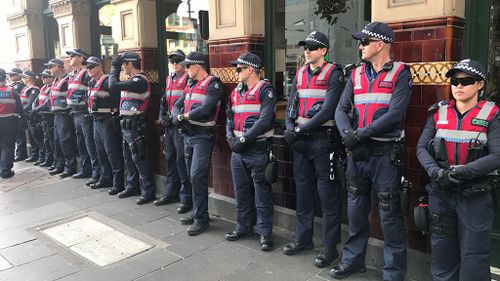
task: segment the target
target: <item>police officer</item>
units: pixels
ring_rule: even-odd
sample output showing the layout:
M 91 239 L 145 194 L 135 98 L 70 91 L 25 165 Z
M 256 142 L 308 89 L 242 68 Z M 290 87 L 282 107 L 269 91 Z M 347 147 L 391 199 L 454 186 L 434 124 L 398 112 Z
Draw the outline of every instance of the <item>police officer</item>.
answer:
M 188 68 L 188 74 L 192 81 L 186 86 L 184 96 L 176 101 L 172 114 L 174 117 L 174 125 L 179 126 L 184 134 L 187 167 L 192 186 L 193 198 L 193 212 L 191 217 L 181 218 L 181 223 L 186 224 L 192 224 L 187 230 L 188 235 L 197 235 L 201 233 L 209 226 L 208 203 L 208 182 L 211 156 L 215 141 L 214 127 L 220 110 L 221 101 L 224 91 L 221 81 L 217 78 L 209 74 L 208 65 L 208 61 L 205 55 L 197 52 L 191 52 L 180 64 Z
M 44 103 L 49 100 L 50 91 L 54 78 L 48 69 L 45 69 L 37 76 L 42 80 L 43 86 L 40 90 L 40 92 L 37 97 L 33 104 L 33 114 L 37 114 L 40 116 L 41 120 L 43 135 L 43 144 L 45 152 L 45 161 L 39 164 L 42 167 L 49 167 L 53 165 L 55 157 L 54 154 L 55 149 L 54 136 L 54 119 L 53 114 L 48 106 L 43 108 Z
M 26 142 L 26 135 L 25 131 L 27 127 L 26 119 L 23 119 L 23 123 L 19 124 L 20 128 L 18 134 L 16 138 L 16 149 L 15 154 L 16 156 L 14 160 L 15 162 L 19 161 L 24 160 L 28 158 Z M 25 86 L 21 80 L 22 70 L 19 68 L 15 67 L 8 71 L 7 73 L 10 83 L 9 87 L 10 85 L 19 95 Z
M 349 237 L 345 244 L 341 262 L 329 272 L 334 278 L 341 279 L 354 273 L 365 271 L 365 257 L 370 227 L 368 217 L 371 207 L 370 188 L 372 185 L 378 195 L 380 220 L 384 239 L 384 255 L 383 280 L 399 281 L 404 280 L 406 271 L 406 246 L 405 227 L 400 205 L 400 199 L 402 170 L 401 163 L 404 148 L 402 144 L 404 116 L 410 101 L 412 84 L 411 73 L 404 63 L 392 60 L 390 56 L 391 45 L 394 41 L 394 32 L 386 23 L 374 22 L 365 26 L 361 32 L 353 33 L 353 38 L 359 41 L 359 49 L 361 53 L 361 59 L 366 62 L 353 70 L 336 111 L 335 119 L 348 153 L 347 165 L 348 181 L 348 203 Z M 353 115 L 353 120 L 349 117 Z
M 33 71 L 27 70 L 21 76 L 25 86 L 20 94 L 21 102 L 27 118 L 28 126 L 28 137 L 31 147 L 30 156 L 25 162 L 34 162 L 33 165 L 38 165 L 45 161 L 45 152 L 43 144 L 43 134 L 41 126 L 41 120 L 39 116 L 32 111 L 36 100 L 40 92 L 40 88 L 35 85 L 36 75 Z
M 166 161 L 166 174 L 165 195 L 154 202 L 158 206 L 178 201 L 180 196 L 181 205 L 178 209 L 178 214 L 186 213 L 192 209 L 192 197 L 191 186 L 187 172 L 184 154 L 184 144 L 182 134 L 179 133 L 178 127 L 173 125 L 171 116 L 172 108 L 177 99 L 183 96 L 186 85 L 189 78 L 185 67 L 179 63 L 185 59 L 185 53 L 181 50 L 175 50 L 168 57 L 174 71 L 166 80 L 166 89 L 161 101 L 159 121 L 165 129 L 164 138 L 164 153 Z
M 446 77 L 450 78 L 453 99 L 441 101 L 430 108 L 430 115 L 417 146 L 417 157 L 431 179 L 431 183 L 425 187 L 429 194 L 430 226 L 432 251 L 431 266 L 432 277 L 434 281 L 469 280 L 485 281 L 491 279 L 489 260 L 492 246 L 491 242 L 493 219 L 493 203 L 491 192 L 498 180 L 497 170 L 500 169 L 500 134 L 499 107 L 492 101 L 479 100 L 479 92 L 485 88 L 485 70 L 481 64 L 474 60 L 466 59 L 461 61 L 446 73 Z
M 255 54 L 247 52 L 240 55 L 237 60 L 230 62 L 235 66 L 240 83 L 238 87 L 233 90 L 229 101 L 226 128 L 226 139 L 233 152 L 231 156 L 231 165 L 233 184 L 236 199 L 237 217 L 237 222 L 235 230 L 226 234 L 226 240 L 234 241 L 252 234 L 253 223 L 255 214 L 257 219 L 257 232 L 260 236 L 260 246 L 262 251 L 269 251 L 273 249 L 272 230 L 273 204 L 271 184 L 265 176 L 266 166 L 269 162 L 269 150 L 271 146 L 271 139 L 274 133 L 273 128 L 277 98 L 275 91 L 271 84 L 260 79 L 259 75 L 262 64 L 260 57 Z
M 68 77 L 62 60 L 54 58 L 47 63 L 45 65 L 55 78 L 51 88 L 49 99 L 46 103 L 49 103 L 51 111 L 54 113 L 54 141 L 60 145 L 62 155 L 64 159 L 64 163 L 58 162 L 56 168 L 48 173 L 52 175 L 59 174 L 61 178 L 69 177 L 76 173 L 76 160 L 77 152 L 75 140 L 75 128 L 71 116 L 69 115 L 70 109 L 67 103 Z
M 16 173 L 12 170 L 14 158 L 14 152 L 16 135 L 18 131 L 18 122 L 21 122 L 20 118 L 24 118 L 24 112 L 17 91 L 12 87 L 7 86 L 6 83 L 7 75 L 4 69 L 0 69 L 0 132 L 1 130 L 0 139 L 0 178 L 10 178 Z
M 113 187 L 107 191 L 111 195 L 119 194 L 124 188 L 124 167 L 122 149 L 122 139 L 120 127 L 118 120 L 120 96 L 120 91 L 110 92 L 108 84 L 108 76 L 103 73 L 102 64 L 101 59 L 91 56 L 84 63 L 87 70 L 88 74 L 92 79 L 89 83 L 89 89 L 88 110 L 93 116 L 94 139 L 99 160 L 101 174 L 98 182 L 89 185 L 92 189 L 108 187 Z
M 152 170 L 151 165 L 147 156 L 147 146 L 145 142 L 146 114 L 149 105 L 150 91 L 150 84 L 147 78 L 141 71 L 141 59 L 137 53 L 127 52 L 113 60 L 111 70 L 108 79 L 108 83 L 110 91 L 121 91 L 120 105 L 121 125 L 123 136 L 123 151 L 124 159 L 127 170 L 127 184 L 125 190 L 118 193 L 118 198 L 124 198 L 136 194 L 140 186 L 141 197 L 135 202 L 139 205 L 145 204 L 155 200 L 155 183 Z M 123 81 L 119 81 L 120 69 L 130 76 L 130 79 Z
M 94 140 L 93 127 L 93 122 L 88 111 L 88 107 L 87 103 L 88 97 L 88 83 L 91 79 L 86 70 L 82 64 L 89 56 L 85 51 L 79 48 L 74 49 L 66 52 L 70 57 L 69 63 L 73 69 L 68 75 L 68 81 L 67 102 L 71 110 L 76 131 L 76 136 L 81 162 L 82 171 L 72 176 L 74 178 L 92 178 L 86 182 L 86 186 L 98 182 L 100 175 L 100 169 Z
M 306 249 L 313 249 L 312 241 L 315 205 L 315 190 L 318 191 L 323 217 L 323 246 L 315 260 L 315 266 L 324 267 L 330 264 L 338 255 L 336 246 L 340 241 L 340 185 L 331 177 L 330 166 L 330 155 L 333 151 L 332 138 L 333 140 L 333 115 L 342 91 L 344 78 L 341 66 L 324 60 L 330 45 L 326 35 L 320 32 L 313 31 L 304 40 L 299 42 L 299 45 L 304 47 L 304 52 L 306 64 L 299 68 L 293 82 L 289 101 L 286 112 L 286 126 L 285 139 L 293 151 L 293 166 L 297 197 L 295 241 L 286 245 L 283 252 L 287 255 L 294 255 Z

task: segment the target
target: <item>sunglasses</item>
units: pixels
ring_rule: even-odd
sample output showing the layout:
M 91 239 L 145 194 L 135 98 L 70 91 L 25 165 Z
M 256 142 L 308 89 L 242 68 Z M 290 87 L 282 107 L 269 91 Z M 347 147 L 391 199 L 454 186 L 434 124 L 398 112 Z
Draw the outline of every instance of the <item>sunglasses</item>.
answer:
M 239 73 L 240 73 L 244 70 L 248 68 L 249 67 L 243 66 L 245 67 L 236 67 L 236 72 Z
M 170 64 L 178 64 L 182 61 L 180 60 L 171 59 L 169 60 Z
M 452 77 L 450 80 L 450 84 L 454 86 L 458 86 L 459 84 L 463 86 L 467 86 L 472 85 L 479 81 L 479 79 L 474 77 L 466 77 L 460 78 Z
M 321 47 L 317 46 L 304 46 L 304 51 L 315 51 L 319 49 Z
M 384 40 L 370 39 L 361 39 L 359 44 L 363 46 L 367 46 L 372 42 L 380 42 Z
M 97 66 L 95 65 L 89 65 L 85 68 L 87 68 L 87 70 L 91 70 Z

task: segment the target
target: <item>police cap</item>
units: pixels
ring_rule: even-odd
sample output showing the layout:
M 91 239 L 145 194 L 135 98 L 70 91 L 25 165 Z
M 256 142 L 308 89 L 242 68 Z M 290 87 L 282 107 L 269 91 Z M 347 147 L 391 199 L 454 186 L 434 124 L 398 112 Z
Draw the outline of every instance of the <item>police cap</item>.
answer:
M 169 59 L 178 58 L 184 60 L 186 57 L 185 53 L 181 50 L 179 49 L 172 51 L 168 57 Z
M 86 58 L 90 57 L 89 56 L 83 49 L 77 48 L 72 49 L 74 50 L 66 51 L 66 53 L 67 55 L 72 56 L 80 56 Z
M 245 52 L 240 55 L 237 60 L 230 61 L 233 66 L 240 64 L 251 66 L 255 68 L 260 69 L 262 66 L 262 61 L 259 56 L 253 53 L 249 52 Z
M 357 40 L 372 38 L 377 38 L 389 43 L 394 43 L 394 33 L 392 29 L 385 23 L 381 22 L 373 22 L 366 25 L 360 32 L 352 33 L 352 37 Z
M 87 67 L 99 66 L 102 65 L 102 60 L 99 58 L 94 56 L 90 56 L 86 61 L 82 62 L 82 66 L 83 65 Z
M 48 77 L 53 77 L 53 76 L 48 69 L 44 69 L 41 73 L 38 74 L 38 76 L 43 78 Z
M 205 55 L 201 53 L 197 52 L 190 52 L 184 61 L 180 62 L 180 64 L 186 67 L 192 64 L 206 65 L 208 62 L 208 61 Z
M 305 39 L 306 40 L 299 41 L 298 45 L 300 46 L 315 47 L 325 48 L 329 49 L 329 42 L 328 37 L 324 34 L 320 32 L 316 31 L 312 31 Z
M 49 61 L 49 62 L 44 64 L 45 67 L 52 68 L 50 67 L 54 66 L 64 67 L 64 62 L 62 60 L 55 58 L 54 58 Z
M 29 70 L 26 71 L 21 75 L 22 77 L 36 79 L 36 75 L 33 71 Z
M 140 56 L 137 53 L 133 52 L 125 52 L 125 53 L 121 55 L 121 61 L 124 62 L 140 62 L 141 60 Z
M 458 63 L 453 66 L 446 74 L 446 77 L 449 78 L 453 76 L 457 71 L 463 72 L 471 76 L 480 78 L 485 81 L 486 77 L 484 67 L 477 61 L 469 59 L 463 59 Z
M 5 74 L 10 75 L 20 75 L 18 76 L 22 75 L 23 72 L 22 71 L 20 68 L 15 67 L 13 68 Z

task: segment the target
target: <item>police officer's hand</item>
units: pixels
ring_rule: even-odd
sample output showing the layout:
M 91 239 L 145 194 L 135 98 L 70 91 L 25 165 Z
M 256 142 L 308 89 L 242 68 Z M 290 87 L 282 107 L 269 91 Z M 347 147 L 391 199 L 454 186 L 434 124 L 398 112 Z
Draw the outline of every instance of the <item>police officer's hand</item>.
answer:
M 350 131 L 346 131 L 346 133 L 343 137 L 343 142 L 347 149 L 349 150 L 353 150 L 354 146 L 355 148 L 359 141 L 359 139 L 355 131 L 351 130 Z
M 439 183 L 440 188 L 441 187 L 449 187 L 453 185 L 458 185 L 463 183 L 463 182 L 455 177 L 456 176 L 454 171 L 449 169 L 445 170 L 446 169 L 441 169 L 438 171 L 437 180 Z
M 112 61 L 112 66 L 116 67 L 118 67 L 116 68 L 121 67 L 122 61 L 122 57 L 121 55 L 117 55 Z
M 294 131 L 296 130 L 289 130 L 287 129 L 284 133 L 284 138 L 287 144 L 291 146 L 298 138 L 300 136 Z
M 165 115 L 159 120 L 161 125 L 166 128 L 171 126 L 173 123 L 173 121 L 170 115 Z
M 179 116 L 181 115 L 176 115 L 176 117 L 175 115 L 173 119 L 172 117 L 171 124 L 178 127 L 179 127 L 181 122 L 183 122 L 179 120 Z
M 246 143 L 243 143 L 238 140 L 239 139 L 233 136 L 227 136 L 226 139 L 232 151 L 236 153 L 240 153 L 245 149 L 246 145 Z

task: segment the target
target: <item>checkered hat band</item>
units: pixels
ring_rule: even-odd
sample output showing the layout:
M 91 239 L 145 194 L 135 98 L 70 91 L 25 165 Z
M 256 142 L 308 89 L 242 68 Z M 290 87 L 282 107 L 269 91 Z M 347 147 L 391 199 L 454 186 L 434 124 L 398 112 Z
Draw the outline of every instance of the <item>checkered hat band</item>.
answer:
M 201 60 L 197 60 L 185 59 L 186 64 L 187 63 L 194 64 L 205 64 L 205 61 Z
M 328 46 L 324 43 L 312 37 L 308 37 L 304 40 L 309 41 L 311 41 L 326 47 Z
M 454 68 L 456 69 L 469 71 L 473 73 L 474 73 L 479 76 L 483 79 L 486 79 L 485 74 L 476 69 L 465 64 L 460 64 L 459 62 Z
M 174 50 L 171 54 L 171 56 L 176 56 L 185 57 L 185 55 L 179 52 L 175 51 Z
M 90 58 L 85 62 L 92 64 L 101 64 L 101 62 L 96 60 L 97 59 Z
M 255 68 L 259 68 L 260 66 L 258 65 L 245 60 L 243 60 L 239 58 L 238 57 L 237 62 L 241 64 L 245 64 L 251 66 Z
M 369 31 L 370 30 L 363 29 L 361 32 L 368 35 L 372 37 L 375 37 L 391 43 L 394 41 L 393 38 L 390 38 L 386 36 L 382 35 L 381 34 Z
M 139 60 L 136 58 L 123 58 L 122 61 L 131 62 L 135 62 Z

